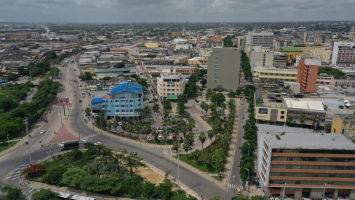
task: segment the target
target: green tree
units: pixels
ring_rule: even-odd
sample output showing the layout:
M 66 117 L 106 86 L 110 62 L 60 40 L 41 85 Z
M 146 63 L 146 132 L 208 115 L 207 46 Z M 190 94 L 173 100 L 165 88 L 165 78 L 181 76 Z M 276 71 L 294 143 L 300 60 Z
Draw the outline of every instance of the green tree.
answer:
M 133 168 L 137 168 L 140 165 L 139 158 L 133 155 L 130 155 L 125 158 L 126 166 L 129 167 L 130 176 L 132 177 L 133 175 Z
M 223 172 L 224 168 L 224 157 L 226 156 L 224 156 L 222 151 L 219 149 L 218 149 L 214 152 L 213 157 L 213 159 L 217 170 L 219 173 Z
M 199 139 L 202 145 L 202 149 L 203 149 L 203 145 L 206 140 L 207 136 L 206 138 L 206 133 L 204 132 L 200 132 Z
M 96 125 L 100 126 L 101 129 L 105 128 L 107 124 L 107 121 L 105 115 L 105 111 L 99 111 L 101 112 L 97 115 L 99 116 L 96 116 L 95 121 Z
M 32 200 L 59 200 L 59 194 L 50 190 L 51 189 L 41 189 L 41 190 L 37 192 L 32 195 Z
M 212 144 L 212 140 L 215 134 L 214 133 L 212 130 L 208 130 L 207 133 L 208 136 Z
M 122 62 L 116 64 L 115 63 L 114 68 L 124 68 L 125 66 L 126 65 Z
M 233 47 L 233 44 L 232 37 L 229 35 L 223 39 L 223 46 L 226 47 Z
M 201 102 L 200 106 L 203 111 L 204 109 L 206 116 L 207 114 L 209 109 L 209 105 L 205 102 L 203 102 L 205 101 Z
M 317 114 L 313 114 L 312 117 L 312 118 L 314 125 L 314 130 L 317 131 L 317 124 L 320 118 L 321 117 Z
M 18 74 L 13 73 L 9 72 L 7 75 L 7 79 L 8 81 L 12 81 L 16 80 L 19 76 Z
M 67 170 L 62 176 L 61 184 L 64 185 L 76 188 L 78 188 L 80 187 L 80 183 L 83 177 L 87 176 L 87 173 L 83 170 L 80 168 L 76 167 L 74 168 L 68 168 Z
M 286 121 L 288 124 L 291 124 L 293 120 L 294 119 L 290 116 L 287 116 Z
M 301 113 L 299 119 L 301 124 L 305 124 L 303 123 L 305 122 L 307 118 L 305 114 L 303 113 Z
M 91 111 L 90 107 L 89 107 L 85 108 L 85 110 L 86 116 L 90 116 Z
M 328 123 L 326 123 L 324 128 L 327 133 L 330 133 L 331 131 L 332 124 Z
M 3 194 L 4 195 L 0 195 L 0 200 L 18 200 L 22 199 L 22 194 L 21 189 L 13 187 L 14 186 L 8 185 L 4 185 L 4 186 L 0 188 L 0 190 Z
M 187 154 L 187 158 L 188 156 L 188 152 L 191 150 L 194 143 L 194 136 L 193 134 L 189 134 L 188 136 L 184 138 L 183 147 L 183 148 Z
M 60 71 L 57 67 L 51 67 L 50 70 L 49 75 L 50 73 L 51 79 L 53 79 L 59 75 Z
M 141 85 L 145 88 L 149 88 L 148 87 L 147 79 L 142 78 L 138 78 L 137 81 L 137 83 Z
M 223 107 L 225 102 L 225 96 L 221 93 L 217 93 L 213 95 L 212 94 L 211 100 L 215 105 L 219 107 Z

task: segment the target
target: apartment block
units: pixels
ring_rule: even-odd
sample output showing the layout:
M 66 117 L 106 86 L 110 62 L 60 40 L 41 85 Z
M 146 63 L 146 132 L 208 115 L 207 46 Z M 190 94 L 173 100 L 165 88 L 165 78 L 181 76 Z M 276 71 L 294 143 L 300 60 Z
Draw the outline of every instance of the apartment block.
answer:
M 288 198 L 299 199 L 305 198 L 312 199 L 355 199 L 355 148 L 354 139 L 347 135 L 337 134 L 294 133 L 276 133 L 258 133 L 257 162 L 257 174 L 259 181 L 267 196 L 270 196 L 284 199 Z
M 316 92 L 316 85 L 318 74 L 318 68 L 321 64 L 321 61 L 316 59 L 305 59 L 304 57 L 299 61 L 298 70 L 297 82 L 300 83 L 300 91 L 303 92 L 308 93 L 312 93 Z
M 333 65 L 344 66 L 355 66 L 355 43 L 353 42 L 335 42 L 333 48 L 332 59 L 332 63 Z
M 168 74 L 161 74 L 157 79 L 157 89 L 159 96 L 162 100 L 176 100 L 180 94 L 184 93 L 184 88 L 187 82 L 187 81 L 182 74 L 170 73 Z
M 287 66 L 287 58 L 286 54 L 285 54 L 281 52 L 274 52 L 273 65 L 274 67 L 279 68 L 286 68 Z
M 273 67 L 274 56 L 274 52 L 268 49 L 260 47 L 259 48 L 255 47 L 255 48 L 250 54 L 250 59 L 251 69 L 253 70 L 255 66 L 268 67 Z
M 241 50 L 237 48 L 213 48 L 212 52 L 208 59 L 207 78 L 207 88 L 211 89 L 218 88 L 223 88 L 229 90 L 238 90 L 240 82 L 241 64 Z

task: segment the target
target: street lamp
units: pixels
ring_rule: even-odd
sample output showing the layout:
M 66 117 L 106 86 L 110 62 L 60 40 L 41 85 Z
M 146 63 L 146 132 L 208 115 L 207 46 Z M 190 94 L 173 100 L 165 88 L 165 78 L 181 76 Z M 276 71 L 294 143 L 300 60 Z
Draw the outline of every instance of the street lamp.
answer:
M 325 196 L 325 189 L 327 185 L 325 182 L 323 189 L 323 193 L 322 198 L 323 200 Z
M 179 188 L 179 174 L 180 176 L 179 172 L 180 164 L 179 154 L 180 140 L 180 136 L 177 137 L 178 143 L 177 151 L 178 153 L 178 184 L 177 184 Z
M 249 193 L 249 174 L 250 170 L 247 168 L 243 167 L 241 168 L 247 170 L 248 174 L 247 184 L 248 190 Z

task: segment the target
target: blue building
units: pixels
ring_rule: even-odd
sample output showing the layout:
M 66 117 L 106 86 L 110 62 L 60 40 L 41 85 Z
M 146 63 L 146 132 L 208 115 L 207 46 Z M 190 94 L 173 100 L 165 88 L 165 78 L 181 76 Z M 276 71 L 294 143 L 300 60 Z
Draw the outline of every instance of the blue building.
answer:
M 97 98 L 92 98 L 91 103 L 92 117 L 96 117 L 100 111 L 105 111 L 105 117 L 109 119 L 117 117 L 122 118 L 131 118 L 139 116 L 138 110 L 143 108 L 143 90 L 142 86 L 134 82 L 122 81 L 113 89 L 103 97 Z

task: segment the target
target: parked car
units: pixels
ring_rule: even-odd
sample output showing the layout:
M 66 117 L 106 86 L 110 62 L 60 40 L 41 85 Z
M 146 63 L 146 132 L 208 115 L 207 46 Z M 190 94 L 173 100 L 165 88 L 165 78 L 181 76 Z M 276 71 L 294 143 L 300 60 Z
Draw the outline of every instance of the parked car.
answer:
M 100 142 L 95 142 L 94 145 L 99 146 L 97 145 L 102 145 L 102 143 Z
M 44 134 L 46 131 L 45 130 L 41 130 L 40 133 L 40 134 Z
M 130 152 L 131 155 L 135 155 L 136 157 L 137 153 L 136 151 L 134 151 Z
M 147 141 L 151 141 L 152 139 L 152 137 L 151 139 L 148 135 L 146 138 Z

